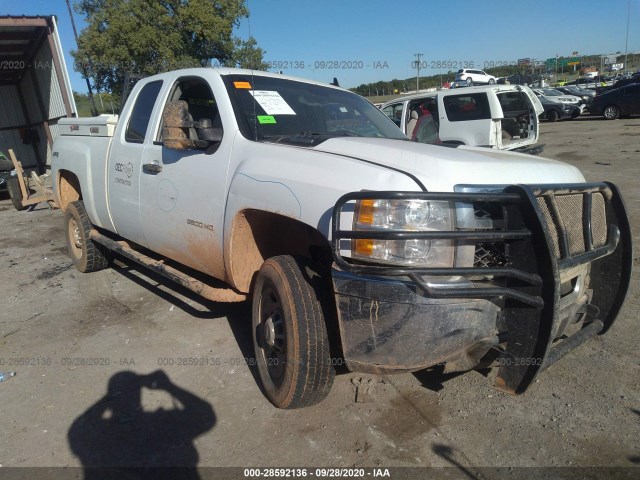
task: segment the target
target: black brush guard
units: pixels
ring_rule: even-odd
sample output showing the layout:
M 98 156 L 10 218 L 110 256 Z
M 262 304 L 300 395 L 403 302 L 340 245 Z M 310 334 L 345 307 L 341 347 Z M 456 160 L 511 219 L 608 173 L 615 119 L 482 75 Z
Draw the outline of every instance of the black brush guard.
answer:
M 332 218 L 332 247 L 335 264 L 338 269 L 356 274 L 408 278 L 429 297 L 458 299 L 465 298 L 500 300 L 507 332 L 507 345 L 501 360 L 495 387 L 510 393 L 523 393 L 541 371 L 554 363 L 571 350 L 597 334 L 603 334 L 610 328 L 621 308 L 629 286 L 632 264 L 632 245 L 630 228 L 623 200 L 617 187 L 610 183 L 535 185 L 515 185 L 504 188 L 501 193 L 449 193 L 370 191 L 354 192 L 342 196 L 335 205 Z M 341 214 L 348 203 L 363 199 L 436 200 L 470 204 L 477 202 L 497 202 L 502 208 L 504 224 L 500 230 L 450 231 L 368 231 L 340 230 Z M 421 268 L 386 266 L 352 261 L 341 256 L 341 241 L 354 239 L 408 240 L 413 239 L 448 239 L 481 242 L 505 243 L 508 247 L 510 262 L 508 267 Z M 554 342 L 553 334 L 560 321 L 561 277 L 563 273 L 590 263 L 590 302 L 583 307 L 584 319 L 581 329 L 567 338 Z M 564 195 L 582 195 L 582 219 L 583 251 L 576 253 L 569 243 L 569 235 L 558 208 L 557 198 Z M 594 194 L 601 194 L 604 199 L 606 218 L 606 243 L 595 246 L 592 222 L 592 200 Z M 472 287 L 432 287 L 423 280 L 422 276 L 462 276 L 471 281 Z M 489 282 L 477 279 L 488 277 L 494 281 Z M 546 212 L 542 211 L 541 204 L 546 205 Z

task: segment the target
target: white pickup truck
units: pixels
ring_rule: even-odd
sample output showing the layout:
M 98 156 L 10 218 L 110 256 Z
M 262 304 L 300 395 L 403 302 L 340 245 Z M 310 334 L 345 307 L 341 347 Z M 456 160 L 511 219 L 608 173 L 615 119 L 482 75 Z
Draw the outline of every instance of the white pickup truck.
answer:
M 363 98 L 337 87 L 275 74 L 233 69 L 188 69 L 145 78 L 136 85 L 119 118 L 61 119 L 62 134 L 53 147 L 52 175 L 56 199 L 65 213 L 68 249 L 75 266 L 84 273 L 107 268 L 114 254 L 136 262 L 214 301 L 252 301 L 252 327 L 257 367 L 267 398 L 279 408 L 299 408 L 317 403 L 329 393 L 338 364 L 360 372 L 406 372 L 443 364 L 446 372 L 498 366 L 496 387 L 515 394 L 525 391 L 541 370 L 590 337 L 610 328 L 625 298 L 631 271 L 631 235 L 624 205 L 618 189 L 610 183 L 587 183 L 576 167 L 544 158 L 480 148 L 427 145 L 409 141 L 387 116 Z

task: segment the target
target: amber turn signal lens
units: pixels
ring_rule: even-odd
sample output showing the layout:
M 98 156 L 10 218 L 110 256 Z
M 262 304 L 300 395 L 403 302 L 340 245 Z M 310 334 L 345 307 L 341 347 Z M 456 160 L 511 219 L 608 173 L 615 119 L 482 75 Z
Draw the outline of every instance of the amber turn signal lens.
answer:
M 374 200 L 370 199 L 364 199 L 359 202 L 358 206 L 357 219 L 357 223 L 362 224 L 366 224 L 373 225 L 374 215 L 373 213 L 374 209 Z
M 363 256 L 371 256 L 373 252 L 374 245 L 374 241 L 369 239 L 356 239 L 355 242 L 355 254 Z

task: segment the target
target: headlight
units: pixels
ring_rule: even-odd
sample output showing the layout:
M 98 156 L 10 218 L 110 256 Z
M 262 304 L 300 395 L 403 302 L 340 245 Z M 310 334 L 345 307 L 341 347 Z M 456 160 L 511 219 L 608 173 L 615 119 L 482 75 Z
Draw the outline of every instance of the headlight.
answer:
M 454 217 L 454 209 L 449 201 L 415 200 L 381 200 L 365 199 L 357 202 L 354 218 L 354 230 L 361 231 L 365 230 L 374 231 L 396 230 L 413 231 L 453 231 Z M 455 246 L 453 240 L 429 239 L 388 240 L 358 239 L 352 242 L 352 254 L 354 258 L 382 263 L 429 267 L 453 267 Z

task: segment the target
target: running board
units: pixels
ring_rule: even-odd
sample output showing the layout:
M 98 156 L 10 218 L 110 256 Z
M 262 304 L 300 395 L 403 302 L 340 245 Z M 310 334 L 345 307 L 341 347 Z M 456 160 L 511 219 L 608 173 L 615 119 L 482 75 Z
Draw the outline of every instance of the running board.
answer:
M 93 228 L 90 233 L 90 239 L 104 246 L 109 250 L 134 262 L 175 283 L 199 295 L 208 300 L 218 302 L 241 302 L 246 300 L 247 296 L 234 290 L 230 287 L 226 288 L 214 287 L 183 272 L 175 268 L 164 263 L 164 261 L 154 259 L 134 249 L 125 241 L 116 241 L 100 233 Z

